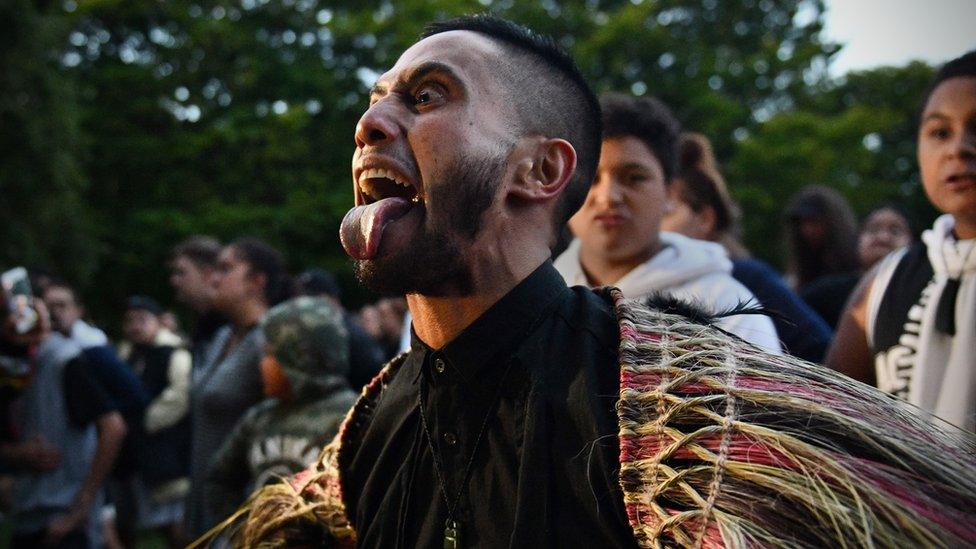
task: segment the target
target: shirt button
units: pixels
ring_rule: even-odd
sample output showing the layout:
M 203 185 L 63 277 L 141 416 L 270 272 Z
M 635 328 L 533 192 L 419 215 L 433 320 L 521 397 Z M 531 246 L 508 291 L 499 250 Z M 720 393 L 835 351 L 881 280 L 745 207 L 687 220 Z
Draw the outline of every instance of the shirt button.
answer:
M 452 447 L 456 446 L 458 442 L 458 438 L 454 433 L 450 432 L 443 433 L 443 439 L 447 446 Z
M 441 359 L 439 358 L 434 361 L 434 368 L 436 372 L 441 374 L 445 372 L 446 366 L 445 362 Z

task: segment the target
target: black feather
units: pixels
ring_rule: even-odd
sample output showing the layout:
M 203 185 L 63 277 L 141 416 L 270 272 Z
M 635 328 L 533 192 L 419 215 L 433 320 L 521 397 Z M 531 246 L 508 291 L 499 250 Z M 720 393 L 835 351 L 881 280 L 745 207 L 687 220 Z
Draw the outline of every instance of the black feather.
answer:
M 641 300 L 649 307 L 660 311 L 664 313 L 682 316 L 696 323 L 710 325 L 723 318 L 731 316 L 746 314 L 759 314 L 769 316 L 778 316 L 775 312 L 768 310 L 754 300 L 740 301 L 735 305 L 727 309 L 715 311 L 710 309 L 704 304 L 699 301 L 679 298 L 669 294 L 661 293 L 654 293 Z

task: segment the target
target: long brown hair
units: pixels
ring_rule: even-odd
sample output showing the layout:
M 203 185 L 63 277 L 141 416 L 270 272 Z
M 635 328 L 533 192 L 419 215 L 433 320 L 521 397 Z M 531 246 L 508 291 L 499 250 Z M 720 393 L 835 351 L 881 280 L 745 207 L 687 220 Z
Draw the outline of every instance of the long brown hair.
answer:
M 715 225 L 710 239 L 722 244 L 733 258 L 747 257 L 750 253 L 741 242 L 740 209 L 729 194 L 725 181 L 719 170 L 709 139 L 701 134 L 689 132 L 682 134 L 679 147 L 678 170 L 676 178 L 678 195 L 693 211 L 700 212 L 706 208 L 711 208 L 715 216 Z
M 796 277 L 797 286 L 802 287 L 823 275 L 848 273 L 858 271 L 859 265 L 856 246 L 858 230 L 855 214 L 847 201 L 837 190 L 819 185 L 810 185 L 800 190 L 791 200 L 786 212 L 787 236 L 789 247 L 789 272 Z M 800 228 L 802 219 L 816 219 L 824 224 L 825 232 L 823 246 L 818 249 L 812 248 L 803 238 Z

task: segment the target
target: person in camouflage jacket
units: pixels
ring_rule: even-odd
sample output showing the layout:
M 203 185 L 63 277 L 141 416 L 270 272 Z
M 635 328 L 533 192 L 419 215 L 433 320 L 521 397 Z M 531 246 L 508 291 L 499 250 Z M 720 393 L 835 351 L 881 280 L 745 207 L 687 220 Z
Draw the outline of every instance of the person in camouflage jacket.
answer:
M 300 297 L 281 304 L 269 311 L 262 324 L 265 337 L 264 357 L 261 364 L 266 399 L 249 410 L 237 425 L 216 456 L 208 480 L 215 516 L 226 516 L 235 510 L 252 490 L 302 470 L 315 461 L 322 447 L 335 436 L 342 421 L 358 396 L 349 386 L 347 381 L 348 361 L 347 333 L 340 311 L 323 298 Z

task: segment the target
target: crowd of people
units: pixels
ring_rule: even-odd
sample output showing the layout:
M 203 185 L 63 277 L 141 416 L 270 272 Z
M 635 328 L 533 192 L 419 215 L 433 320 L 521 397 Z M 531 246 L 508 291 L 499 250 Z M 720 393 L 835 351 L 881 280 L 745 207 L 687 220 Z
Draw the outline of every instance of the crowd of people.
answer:
M 178 548 L 204 533 L 237 507 L 255 487 L 304 468 L 335 433 L 358 393 L 400 349 L 406 308 L 403 299 L 385 298 L 352 314 L 342 306 L 341 291 L 332 273 L 316 268 L 291 278 L 278 251 L 256 238 L 240 238 L 224 246 L 207 236 L 194 236 L 174 247 L 169 263 L 173 300 L 193 312 L 191 333 L 184 334 L 175 315 L 150 296 L 134 294 L 120 308 L 122 338 L 113 344 L 104 331 L 86 321 L 84 305 L 73 285 L 44 271 L 31 272 L 32 307 L 40 313 L 35 327 L 21 334 L 5 329 L 2 350 L 4 365 L 4 440 L 0 445 L 5 473 L 13 475 L 4 498 L 14 525 L 13 547 L 28 547 L 44 542 L 68 547 L 95 541 L 109 547 L 134 547 L 141 533 L 151 532 Z
M 894 395 L 968 432 L 976 430 L 976 93 L 976 51 L 945 64 L 922 101 L 917 153 L 926 194 L 943 215 L 918 238 L 914 221 L 898 203 L 880 204 L 860 221 L 837 190 L 817 186 L 805 188 L 786 206 L 782 229 L 787 248 L 785 274 L 751 255 L 740 237 L 741 216 L 706 136 L 684 129 L 666 104 L 650 97 L 607 94 L 599 98 L 603 139 L 588 152 L 579 147 L 580 166 L 591 154 L 595 170 L 583 187 L 558 180 L 567 154 L 560 142 L 536 156 L 542 167 L 525 164 L 525 185 L 510 192 L 522 207 L 550 199 L 551 188 L 578 194 L 579 207 L 548 245 L 554 253 L 491 309 L 457 336 L 430 321 L 434 313 L 461 318 L 471 303 L 407 305 L 404 292 L 437 296 L 440 280 L 452 280 L 452 291 L 484 283 L 452 271 L 452 243 L 431 236 L 426 248 L 395 252 L 412 214 L 400 203 L 375 208 L 381 228 L 342 233 L 344 246 L 359 261 L 388 253 L 410 265 L 427 265 L 434 276 L 397 284 L 377 266 L 360 278 L 404 290 L 351 313 L 334 275 L 318 268 L 290 276 L 283 253 L 253 237 L 223 243 L 201 235 L 175 245 L 169 261 L 174 300 L 194 313 L 179 320 L 155 298 L 135 293 L 120 308 L 122 340 L 113 343 L 86 319 L 83 302 L 71 281 L 42 272 L 31 273 L 35 324 L 22 330 L 13 307 L 7 307 L 0 346 L 2 372 L 0 462 L 6 516 L 13 522 L 12 547 L 133 547 L 147 530 L 179 547 L 221 525 L 255 490 L 313 466 L 369 382 L 396 356 L 411 379 L 475 375 L 492 353 L 477 351 L 486 342 L 527 362 L 566 357 L 567 368 L 586 368 L 582 360 L 604 361 L 602 346 L 573 340 L 562 326 L 520 321 L 531 310 L 550 311 L 602 341 L 601 310 L 557 305 L 560 286 L 608 287 L 668 310 L 715 317 L 714 326 L 763 352 L 822 364 Z M 460 513 L 468 517 L 472 539 L 486 546 L 544 536 L 630 545 L 634 520 L 622 501 L 598 505 L 614 489 L 619 448 L 595 445 L 593 475 L 566 468 L 548 450 L 526 457 L 546 444 L 569 455 L 616 428 L 612 415 L 583 419 L 557 407 L 543 413 L 583 426 L 561 439 L 563 426 L 521 418 L 535 397 L 506 392 L 505 384 L 537 375 L 503 361 L 490 386 L 468 387 L 455 396 L 436 381 L 420 393 L 419 417 L 406 407 L 385 415 L 386 438 L 368 439 L 347 467 L 361 506 L 348 508 L 364 544 L 376 547 L 457 535 Z M 502 481 L 520 473 L 509 441 L 489 431 L 484 444 L 497 459 L 470 471 L 490 418 L 497 416 L 501 432 L 518 431 L 520 459 L 534 459 L 567 482 L 537 478 L 540 487 L 582 503 L 576 510 Z M 494 495 L 520 504 L 487 516 L 484 510 L 457 507 L 470 475 L 474 482 L 500 482 Z M 357 127 L 357 149 L 380 146 L 398 131 L 376 104 Z M 465 214 L 463 208 L 493 204 L 474 189 L 453 214 L 460 234 L 474 235 L 496 221 Z M 394 175 L 358 178 L 356 201 L 369 207 L 385 200 Z M 419 111 L 456 97 L 449 84 L 410 83 Z M 449 502 L 437 452 L 456 444 L 472 454 L 451 473 Z M 517 337 L 541 329 L 560 351 L 515 346 Z M 549 529 L 535 532 L 519 522 L 542 509 Z M 618 381 L 596 373 L 585 390 L 606 391 Z M 529 257 L 527 250 L 506 250 L 500 262 L 510 266 Z M 413 448 L 406 454 L 368 453 L 401 445 Z M 393 388 L 388 402 L 410 398 Z M 433 500 L 430 514 L 412 505 Z M 976 542 L 971 529 L 955 539 Z M 428 410 L 423 399 L 448 403 Z M 444 189 L 424 188 L 432 199 Z M 439 442 L 414 448 L 425 437 Z

